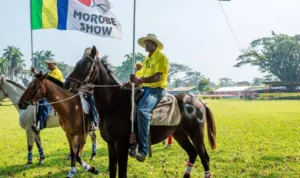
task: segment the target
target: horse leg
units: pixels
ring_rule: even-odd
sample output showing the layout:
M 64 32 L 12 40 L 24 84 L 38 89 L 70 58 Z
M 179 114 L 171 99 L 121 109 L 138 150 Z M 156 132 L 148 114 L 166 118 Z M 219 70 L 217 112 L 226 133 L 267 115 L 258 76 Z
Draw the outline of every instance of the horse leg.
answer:
M 34 134 L 35 138 L 35 141 L 39 151 L 40 159 L 38 164 L 40 165 L 43 164 L 43 161 L 45 158 L 42 146 L 42 141 L 41 143 L 40 135 L 38 134 Z
M 79 135 L 77 144 L 78 148 L 77 146 L 76 157 L 76 161 L 81 164 L 83 168 L 87 171 L 92 173 L 96 175 L 98 174 L 98 170 L 93 166 L 91 166 L 85 162 L 81 159 L 81 156 L 83 152 L 84 144 L 85 144 L 84 141 L 84 137 L 86 138 L 86 134 L 85 136 L 80 136 Z
M 25 166 L 23 167 L 28 168 L 31 163 L 32 165 L 32 153 L 34 138 L 34 134 L 32 130 L 29 130 L 32 128 L 29 128 L 26 132 L 27 139 L 28 155 L 27 160 L 28 158 L 28 160 Z
M 189 157 L 189 161 L 187 163 L 185 173 L 183 177 L 185 178 L 189 178 L 192 170 L 192 168 L 194 164 L 197 157 L 197 152 L 195 148 L 190 141 L 187 133 L 181 130 L 176 130 L 173 134 L 174 139 L 178 142 L 181 147 L 185 150 Z
M 96 142 L 96 135 L 94 131 L 93 132 L 89 132 L 90 137 L 92 141 L 92 154 L 90 160 L 90 161 L 95 160 L 96 154 L 96 145 L 97 147 Z
M 75 165 L 76 163 L 75 150 L 76 150 L 74 142 L 74 137 L 76 136 L 71 135 L 66 133 L 67 138 L 69 143 L 71 156 L 71 169 L 68 174 L 67 178 L 72 178 L 74 177 L 76 173 L 76 169 Z
M 126 141 L 120 142 L 117 143 L 116 147 L 117 151 L 118 163 L 118 177 L 121 178 L 126 178 L 127 176 L 127 171 L 128 157 L 129 143 L 126 139 Z
M 192 141 L 194 146 L 198 153 L 205 171 L 205 178 L 210 178 L 209 165 L 209 161 L 210 159 L 207 152 L 205 147 L 203 137 L 204 139 L 204 133 L 200 130 L 192 134 L 190 134 L 190 137 Z
M 115 147 L 114 142 L 111 142 L 107 144 L 108 148 L 109 156 L 109 168 L 110 178 L 114 178 L 116 177 L 117 161 L 118 161 L 117 156 L 117 152 Z

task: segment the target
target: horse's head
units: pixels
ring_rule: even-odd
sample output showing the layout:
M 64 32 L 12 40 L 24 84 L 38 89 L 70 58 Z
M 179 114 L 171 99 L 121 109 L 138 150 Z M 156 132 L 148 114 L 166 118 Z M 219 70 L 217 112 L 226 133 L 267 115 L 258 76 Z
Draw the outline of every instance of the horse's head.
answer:
M 88 83 L 92 83 L 96 80 L 98 71 L 97 58 L 97 50 L 95 46 L 93 46 L 93 47 L 90 54 L 85 56 L 80 60 L 77 63 L 74 69 L 71 74 L 67 77 L 64 84 L 64 88 L 70 91 L 74 92 L 83 84 Z
M 4 77 L 1 77 L 0 82 L 0 102 L 5 98 L 8 96 L 7 92 L 4 91 L 3 86 L 6 81 Z
M 33 103 L 41 99 L 45 98 L 46 93 L 46 89 L 43 83 L 44 81 L 44 79 L 46 79 L 48 74 L 43 75 L 41 74 L 35 76 L 37 77 L 32 81 L 29 83 L 27 88 L 21 97 L 18 104 L 19 109 L 27 109 L 28 105 Z

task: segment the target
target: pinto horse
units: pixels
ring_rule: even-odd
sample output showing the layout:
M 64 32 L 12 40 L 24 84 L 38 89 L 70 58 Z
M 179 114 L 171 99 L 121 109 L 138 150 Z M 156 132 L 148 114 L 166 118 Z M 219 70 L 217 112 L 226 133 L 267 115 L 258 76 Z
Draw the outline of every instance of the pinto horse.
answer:
M 101 119 L 99 125 L 99 129 L 102 137 L 107 142 L 109 154 L 109 173 L 111 178 L 115 178 L 117 173 L 116 169 L 118 165 L 118 177 L 123 178 L 127 177 L 127 170 L 129 145 L 129 140 L 131 129 L 130 119 L 131 111 L 131 91 L 122 89 L 121 85 L 115 78 L 108 66 L 107 62 L 96 57 L 96 48 L 93 46 L 90 56 L 85 56 L 77 63 L 75 68 L 66 80 L 64 87 L 71 90 L 75 90 L 85 83 L 94 84 L 92 85 L 84 85 L 94 87 L 94 92 L 95 104 Z M 216 149 L 216 130 L 213 115 L 209 108 L 204 105 L 198 98 L 196 99 L 191 96 L 183 94 L 174 95 L 178 102 L 181 116 L 181 120 L 179 124 L 175 126 L 150 126 L 151 133 L 151 144 L 156 144 L 162 142 L 172 134 L 179 144 L 187 153 L 189 157 L 189 162 L 187 166 L 186 171 L 183 177 L 190 177 L 191 169 L 195 162 L 197 156 L 199 155 L 205 171 L 205 178 L 210 177 L 209 168 L 209 156 L 205 148 L 204 141 L 204 124 L 207 123 L 208 136 L 210 145 L 212 149 Z M 203 112 L 199 111 L 202 106 Z
M 40 134 L 40 132 L 36 133 L 32 131 L 31 126 L 33 124 L 34 120 L 35 110 L 34 106 L 30 106 L 25 110 L 19 110 L 19 108 L 15 105 L 19 100 L 26 89 L 25 87 L 20 84 L 10 80 L 6 80 L 3 76 L 0 79 L 0 102 L 4 100 L 5 98 L 9 98 L 15 106 L 19 113 L 19 125 L 23 128 L 26 133 L 28 153 L 27 159 L 27 163 L 25 164 L 25 168 L 28 168 L 32 163 L 32 159 L 33 155 L 32 152 L 34 144 L 35 141 L 37 146 L 38 147 L 40 159 L 38 164 L 42 164 L 44 161 L 45 157 L 41 139 Z M 96 156 L 96 136 L 95 132 L 89 132 L 90 137 L 92 141 L 92 152 L 90 160 L 94 160 Z M 60 126 L 57 116 L 54 116 L 49 119 L 47 119 L 46 129 L 47 128 L 61 127 Z M 69 156 L 66 157 L 70 157 L 70 154 Z
M 26 109 L 28 105 L 33 103 L 38 100 L 45 98 L 49 101 L 58 114 L 59 118 L 59 122 L 62 128 L 66 133 L 67 138 L 69 143 L 71 155 L 71 169 L 69 172 L 68 177 L 72 177 L 75 175 L 76 171 L 75 165 L 76 161 L 80 163 L 86 171 L 96 174 L 98 174 L 98 170 L 94 167 L 90 166 L 81 159 L 81 157 L 90 125 L 90 121 L 88 119 L 89 115 L 84 113 L 81 104 L 80 97 L 68 91 L 63 89 L 62 82 L 52 77 L 47 77 L 47 73 L 46 75 L 37 76 L 33 81 L 29 83 L 28 87 L 23 94 L 20 99 L 18 105 L 20 109 Z M 61 86 L 57 85 L 60 84 Z

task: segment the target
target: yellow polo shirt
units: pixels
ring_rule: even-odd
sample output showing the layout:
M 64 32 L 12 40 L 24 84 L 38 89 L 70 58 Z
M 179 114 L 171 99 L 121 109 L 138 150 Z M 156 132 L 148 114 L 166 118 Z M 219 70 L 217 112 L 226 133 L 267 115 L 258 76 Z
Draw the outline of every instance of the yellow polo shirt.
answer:
M 48 76 L 50 76 L 59 80 L 62 82 L 63 80 L 63 76 L 62 72 L 57 68 L 59 67 L 55 67 L 55 69 L 53 69 L 53 70 L 49 72 Z
M 152 76 L 157 73 L 162 73 L 162 77 L 160 81 L 152 83 L 143 83 L 143 86 L 152 88 L 156 88 L 159 87 L 165 89 L 167 88 L 168 82 L 167 80 L 169 68 L 169 62 L 167 58 L 161 51 L 157 50 L 151 55 L 153 56 L 149 57 L 146 57 L 143 63 L 143 76 L 144 78 Z
M 143 68 L 139 70 L 137 70 L 135 75 L 140 78 L 143 77 Z

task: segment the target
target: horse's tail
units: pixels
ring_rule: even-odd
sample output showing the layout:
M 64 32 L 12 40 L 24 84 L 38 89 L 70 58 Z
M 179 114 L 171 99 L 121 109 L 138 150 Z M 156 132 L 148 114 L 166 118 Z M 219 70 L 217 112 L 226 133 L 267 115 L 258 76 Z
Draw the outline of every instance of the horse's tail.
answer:
M 216 149 L 216 129 L 215 124 L 214 117 L 210 109 L 206 106 L 205 109 L 206 107 L 206 113 L 207 125 L 208 139 L 212 150 Z

